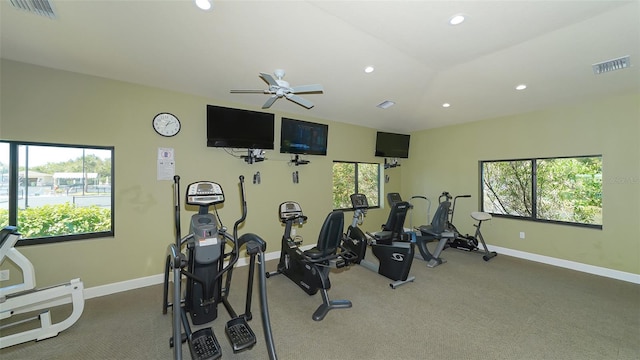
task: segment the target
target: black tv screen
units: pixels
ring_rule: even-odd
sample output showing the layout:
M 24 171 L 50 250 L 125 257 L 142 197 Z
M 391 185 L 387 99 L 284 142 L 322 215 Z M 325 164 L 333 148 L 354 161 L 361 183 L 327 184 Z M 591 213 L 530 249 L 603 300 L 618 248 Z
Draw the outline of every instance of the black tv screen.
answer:
M 256 149 L 274 149 L 274 114 L 247 110 L 207 105 L 207 147 L 214 147 L 239 148 Z
M 379 157 L 396 158 L 408 158 L 409 151 L 410 135 L 391 133 L 377 131 L 375 156 Z
M 327 155 L 328 125 L 286 118 L 282 118 L 281 127 L 281 132 L 280 153 L 320 155 Z

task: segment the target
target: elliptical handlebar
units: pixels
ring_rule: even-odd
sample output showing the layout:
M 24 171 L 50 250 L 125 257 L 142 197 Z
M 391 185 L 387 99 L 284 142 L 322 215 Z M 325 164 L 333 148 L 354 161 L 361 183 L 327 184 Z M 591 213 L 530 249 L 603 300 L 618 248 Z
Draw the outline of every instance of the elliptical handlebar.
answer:
M 240 224 L 244 222 L 246 218 L 247 214 L 247 206 L 245 194 L 244 180 L 244 176 L 240 174 L 239 178 L 239 182 L 241 195 L 242 209 L 242 214 L 240 219 L 239 219 L 234 223 L 233 234 L 234 239 L 237 239 L 237 230 Z
M 239 179 L 239 183 L 241 196 L 242 208 L 242 214 L 240 218 L 234 223 L 232 240 L 234 244 L 234 249 L 232 253 L 232 257 L 229 261 L 228 265 L 221 270 L 217 275 L 215 281 L 219 278 L 225 273 L 231 269 L 237 262 L 239 258 L 239 243 L 237 234 L 239 225 L 245 221 L 247 214 L 247 206 L 245 194 L 244 181 L 244 176 L 240 174 Z
M 180 249 L 181 241 L 180 215 L 180 205 L 179 188 L 180 176 L 174 175 L 173 179 L 174 181 L 174 203 L 175 207 L 174 211 L 175 217 L 174 221 L 175 221 L 176 242 L 176 246 Z

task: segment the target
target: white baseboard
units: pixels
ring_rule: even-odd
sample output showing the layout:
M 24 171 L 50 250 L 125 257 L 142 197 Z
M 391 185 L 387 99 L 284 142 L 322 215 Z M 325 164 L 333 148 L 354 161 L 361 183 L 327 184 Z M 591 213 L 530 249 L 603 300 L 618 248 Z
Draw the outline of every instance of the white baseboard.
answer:
M 640 274 L 636 274 L 570 261 L 501 247 L 488 245 L 489 249 L 497 252 L 501 255 L 505 255 L 546 264 L 574 270 L 587 273 L 633 283 L 640 284 Z M 148 286 L 160 284 L 164 282 L 164 273 L 150 276 L 94 287 L 84 289 L 84 294 L 86 299 L 108 295 Z M 280 258 L 280 251 L 264 254 L 267 261 Z M 248 265 L 248 258 L 242 258 L 237 261 L 237 266 L 244 266 Z
M 495 251 L 499 254 L 515 257 L 537 262 L 587 273 L 615 279 L 633 283 L 640 284 L 640 274 L 635 274 L 611 269 L 590 265 L 572 261 L 541 255 L 495 246 L 488 245 L 489 251 Z
M 115 283 L 83 289 L 84 293 L 85 299 L 104 296 L 121 292 L 154 285 L 161 284 L 164 282 L 164 273 L 159 274 Z M 276 251 L 278 252 L 266 253 L 265 256 L 266 261 L 280 258 L 280 251 Z M 240 258 L 236 264 L 236 266 L 245 266 L 249 263 L 248 258 Z

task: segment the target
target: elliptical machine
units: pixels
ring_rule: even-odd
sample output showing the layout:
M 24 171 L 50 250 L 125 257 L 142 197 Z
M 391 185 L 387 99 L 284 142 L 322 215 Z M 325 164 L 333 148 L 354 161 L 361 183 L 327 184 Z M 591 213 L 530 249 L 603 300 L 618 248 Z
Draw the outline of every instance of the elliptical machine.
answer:
M 488 261 L 497 256 L 497 252 L 493 251 L 489 251 L 484 239 L 480 230 L 483 221 L 487 221 L 492 219 L 491 214 L 484 212 L 472 212 L 470 216 L 479 223 L 473 225 L 476 229 L 475 234 L 472 236 L 468 234 L 464 235 L 461 235 L 453 223 L 454 214 L 456 202 L 458 198 L 470 198 L 472 195 L 460 195 L 453 197 L 453 204 L 449 212 L 449 216 L 447 222 L 447 227 L 453 231 L 457 236 L 449 241 L 447 245 L 450 247 L 465 251 L 472 252 L 480 250 L 478 246 L 481 242 L 483 249 L 483 260 Z M 446 201 L 450 201 L 452 198 L 451 194 L 445 191 L 439 197 L 439 202 Z
M 340 211 L 333 211 L 327 217 L 321 229 L 316 246 L 307 250 L 302 250 L 300 246 L 302 242 L 302 237 L 292 237 L 292 225 L 302 226 L 307 219 L 298 203 L 290 200 L 279 205 L 279 219 L 286 227 L 282 238 L 280 258 L 276 271 L 265 274 L 269 277 L 282 273 L 295 283 L 309 295 L 315 295 L 320 289 L 323 302 L 312 315 L 312 319 L 321 322 L 330 310 L 342 308 L 352 308 L 352 303 L 348 300 L 330 300 L 328 294 L 331 284 L 329 278 L 330 268 L 342 268 L 348 266 L 355 258 L 355 254 L 342 247 L 341 242 L 343 234 L 344 214 Z
M 238 226 L 246 219 L 247 211 L 244 187 L 244 176 L 239 176 L 242 205 L 242 217 L 235 222 L 231 236 L 222 225 L 215 206 L 224 202 L 224 194 L 220 185 L 214 182 L 201 181 L 190 184 L 186 192 L 186 204 L 198 206 L 200 211 L 191 217 L 189 234 L 181 239 L 180 226 L 179 176 L 174 176 L 174 192 L 176 235 L 176 243 L 169 245 L 165 268 L 163 314 L 167 313 L 168 306 L 172 306 L 173 316 L 173 335 L 169 343 L 174 349 L 174 358 L 178 360 L 182 359 L 182 343 L 186 341 L 189 346 L 192 359 L 202 360 L 219 359 L 222 355 L 222 350 L 212 328 L 208 327 L 192 332 L 191 325 L 202 325 L 217 319 L 217 305 L 222 302 L 232 319 L 225 325 L 225 331 L 235 353 L 252 348 L 256 343 L 256 336 L 247 323 L 252 319 L 251 303 L 256 256 L 259 256 L 260 272 L 259 283 L 262 321 L 266 344 L 270 359 L 277 359 L 272 335 L 267 302 L 264 252 L 267 244 L 257 235 L 248 233 L 238 237 Z M 250 257 L 245 313 L 240 315 L 236 313 L 227 299 L 230 289 L 233 269 L 239 257 L 239 249 L 244 245 Z M 169 272 L 173 272 L 173 301 L 169 302 Z M 181 287 L 183 274 L 186 278 L 186 290 L 183 300 Z M 208 212 L 210 205 L 214 207 L 216 216 Z M 230 252 L 225 252 L 226 245 L 232 245 Z M 184 246 L 188 252 L 185 256 L 181 251 Z M 224 288 L 222 275 L 226 275 Z M 228 257 L 228 264 L 224 267 L 224 262 Z
M 393 280 L 389 285 L 393 289 L 415 280 L 414 276 L 408 276 L 414 256 L 414 244 L 410 242 L 396 241 L 399 236 L 394 237 L 392 229 L 372 234 L 368 237 L 359 227 L 363 222 L 369 205 L 365 194 L 356 193 L 350 196 L 354 212 L 352 223 L 347 230 L 344 246 L 354 252 L 358 257 L 354 262 L 368 269 Z M 392 209 L 389 217 L 396 220 L 398 212 L 406 214 L 407 208 L 408 204 L 400 201 L 392 203 Z M 367 246 L 371 246 L 371 251 L 378 260 L 380 264 L 375 264 L 365 259 Z M 399 227 L 403 226 L 404 220 L 403 216 Z

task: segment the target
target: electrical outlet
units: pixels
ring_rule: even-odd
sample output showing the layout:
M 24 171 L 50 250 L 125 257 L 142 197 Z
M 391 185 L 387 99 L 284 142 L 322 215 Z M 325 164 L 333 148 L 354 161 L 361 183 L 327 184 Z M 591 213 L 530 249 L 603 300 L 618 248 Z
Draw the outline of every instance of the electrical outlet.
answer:
M 10 270 L 6 269 L 8 270 L 0 270 L 0 281 L 6 281 L 10 279 Z
M 520 239 L 525 239 L 525 232 L 520 232 L 519 235 Z

